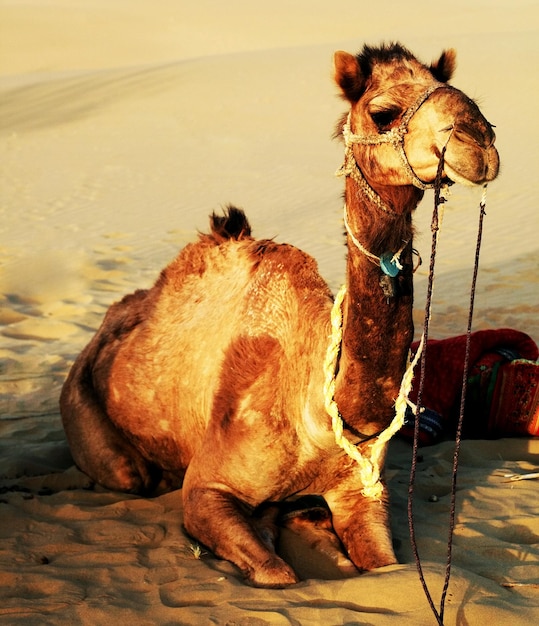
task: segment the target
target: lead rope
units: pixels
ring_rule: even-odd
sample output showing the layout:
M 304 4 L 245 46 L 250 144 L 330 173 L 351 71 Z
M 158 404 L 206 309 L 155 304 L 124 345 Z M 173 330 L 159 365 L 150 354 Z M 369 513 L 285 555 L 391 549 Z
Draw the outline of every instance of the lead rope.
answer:
M 447 556 L 446 573 L 440 604 L 440 620 L 443 625 L 445 602 L 449 585 L 451 570 L 453 536 L 455 524 L 457 479 L 460 448 L 469 370 L 471 334 L 478 270 L 484 218 L 486 214 L 486 201 L 487 185 L 484 184 L 480 207 L 478 231 L 473 273 L 470 292 L 470 301 L 467 332 L 465 356 L 460 406 L 453 460 L 450 515 Z
M 416 403 L 412 458 L 409 481 L 407 511 L 411 545 L 420 581 L 430 606 L 438 621 L 443 626 L 433 601 L 424 576 L 416 540 L 413 507 L 413 499 L 417 466 L 417 461 L 419 442 L 419 417 L 425 377 L 426 350 L 423 350 L 421 358 L 420 377 Z M 439 209 L 444 200 L 440 196 L 445 150 L 444 146 L 439 162 L 435 184 L 435 197 L 433 215 L 431 224 L 432 240 L 429 273 L 425 309 L 424 325 L 422 339 L 426 345 L 428 340 L 429 324 L 431 315 L 435 260 L 440 228 L 439 219 Z
M 480 207 L 480 214 L 472 283 L 470 293 L 470 304 L 466 338 L 465 357 L 460 407 L 452 469 L 450 512 L 445 579 L 440 601 L 440 609 L 437 611 L 424 576 L 416 540 L 413 512 L 413 498 L 417 465 L 417 458 L 419 435 L 419 415 L 426 371 L 426 350 L 422 352 L 420 377 L 415 414 L 415 421 L 413 447 L 408 496 L 408 518 L 411 544 L 420 580 L 430 606 L 440 626 L 443 626 L 444 611 L 451 571 L 453 537 L 455 524 L 456 502 L 456 492 L 458 467 L 469 365 L 470 345 L 477 276 L 479 264 L 479 258 L 486 204 L 486 194 L 487 186 L 484 184 Z M 433 217 L 431 226 L 432 234 L 432 246 L 425 311 L 424 329 L 421 341 L 427 343 L 431 310 L 435 257 L 439 233 L 439 222 L 438 209 L 445 200 L 440 196 L 441 182 L 445 147 L 441 155 L 435 185 L 435 199 Z

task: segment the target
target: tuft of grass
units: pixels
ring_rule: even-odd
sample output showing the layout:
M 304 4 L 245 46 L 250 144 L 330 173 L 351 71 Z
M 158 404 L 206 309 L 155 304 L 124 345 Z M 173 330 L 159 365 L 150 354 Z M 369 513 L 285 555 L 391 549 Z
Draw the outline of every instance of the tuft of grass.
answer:
M 203 556 L 207 554 L 198 543 L 194 542 L 189 544 L 188 548 L 191 553 L 195 559 L 200 560 Z

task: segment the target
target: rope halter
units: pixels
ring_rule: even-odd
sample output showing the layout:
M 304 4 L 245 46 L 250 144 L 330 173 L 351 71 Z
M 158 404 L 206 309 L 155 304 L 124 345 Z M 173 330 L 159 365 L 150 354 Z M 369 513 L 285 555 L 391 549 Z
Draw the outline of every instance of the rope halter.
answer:
M 353 145 L 371 145 L 391 144 L 399 155 L 405 171 L 413 186 L 422 190 L 435 188 L 435 181 L 427 184 L 418 177 L 409 162 L 405 149 L 405 139 L 411 119 L 433 92 L 441 88 L 452 89 L 444 83 L 436 82 L 427 88 L 413 104 L 405 111 L 399 124 L 387 132 L 371 135 L 361 135 L 353 133 L 351 129 L 351 111 L 349 112 L 342 131 L 345 145 L 345 157 L 343 166 L 335 173 L 339 176 L 351 177 L 357 184 L 370 201 L 379 209 L 394 218 L 399 215 L 392 208 L 385 203 L 377 192 L 370 186 L 356 161 L 353 151 Z M 401 249 L 394 254 L 387 252 L 380 257 L 367 250 L 355 237 L 348 223 L 347 214 L 347 207 L 345 203 L 344 210 L 344 222 L 347 232 L 355 246 L 373 262 L 380 265 L 384 274 L 395 277 L 402 268 L 399 258 L 407 244 L 405 241 Z M 443 184 L 441 188 L 441 195 L 445 197 L 448 193 L 448 185 Z
M 444 83 L 435 82 L 424 91 L 411 107 L 405 111 L 399 124 L 388 131 L 379 134 L 367 135 L 354 134 L 351 129 L 351 110 L 348 115 L 342 130 L 345 146 L 345 156 L 344 163 L 336 175 L 351 176 L 369 199 L 374 204 L 381 210 L 393 216 L 397 215 L 393 209 L 386 204 L 375 190 L 370 186 L 356 161 L 353 151 L 353 145 L 375 145 L 390 144 L 395 148 L 400 158 L 405 171 L 412 185 L 422 190 L 432 189 L 435 183 L 426 183 L 417 176 L 409 162 L 405 149 L 405 139 L 411 119 L 433 92 L 441 88 L 450 88 Z

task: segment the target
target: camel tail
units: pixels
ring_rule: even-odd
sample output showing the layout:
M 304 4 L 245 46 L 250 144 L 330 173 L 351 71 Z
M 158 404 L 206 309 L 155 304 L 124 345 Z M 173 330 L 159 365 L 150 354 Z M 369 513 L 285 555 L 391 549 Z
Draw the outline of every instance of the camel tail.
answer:
M 223 216 L 219 216 L 213 213 L 210 217 L 211 236 L 218 242 L 231 239 L 240 240 L 251 236 L 251 227 L 244 212 L 240 209 L 232 205 L 228 205 L 225 210 Z

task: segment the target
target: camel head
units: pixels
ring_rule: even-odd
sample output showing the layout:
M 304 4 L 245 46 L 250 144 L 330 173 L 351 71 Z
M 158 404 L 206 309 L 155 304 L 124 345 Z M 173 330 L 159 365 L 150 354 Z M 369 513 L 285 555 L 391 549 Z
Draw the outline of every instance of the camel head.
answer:
M 376 48 L 365 46 L 362 52 L 356 56 L 340 51 L 335 53 L 335 80 L 345 98 L 351 106 L 343 132 L 345 142 L 352 148 L 356 164 L 370 184 L 400 186 L 412 184 L 422 189 L 429 187 L 436 177 L 440 157 L 445 147 L 443 177 L 451 181 L 472 185 L 484 184 L 494 179 L 498 174 L 499 156 L 494 146 L 495 136 L 491 125 L 481 113 L 477 105 L 462 92 L 447 84 L 455 69 L 455 50 L 444 51 L 438 60 L 429 66 L 423 65 L 405 48 L 398 43 Z

